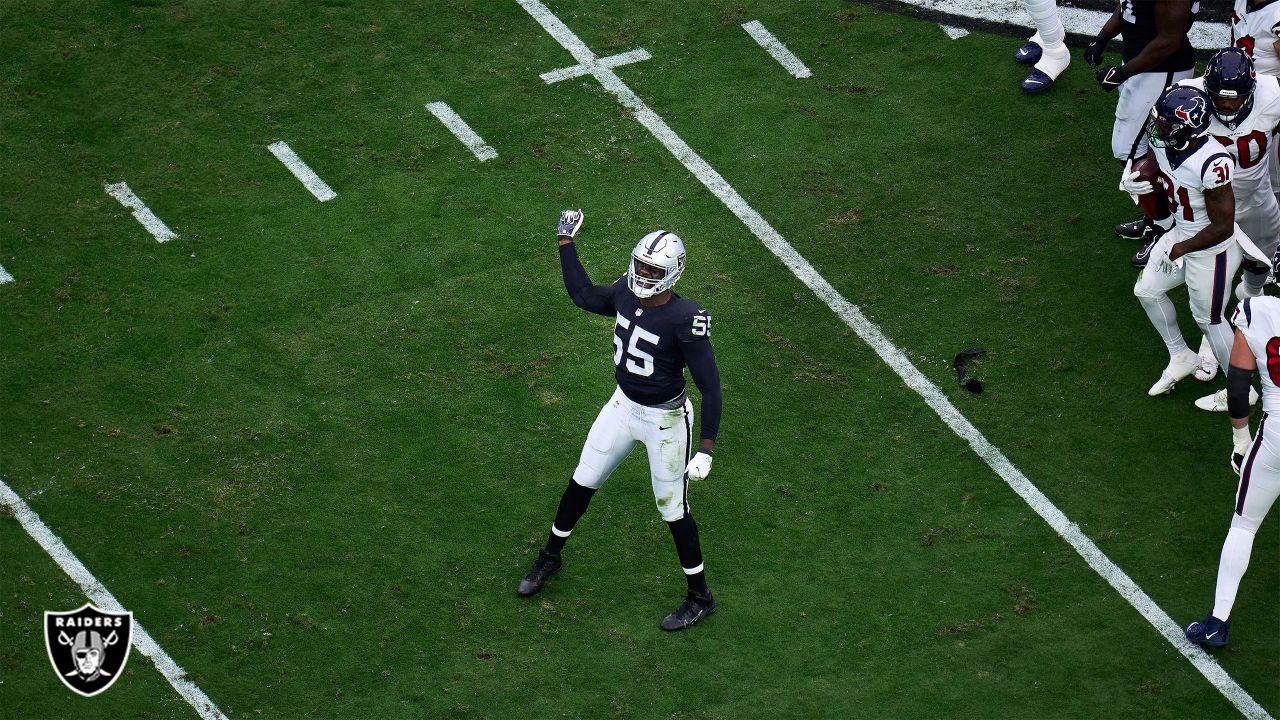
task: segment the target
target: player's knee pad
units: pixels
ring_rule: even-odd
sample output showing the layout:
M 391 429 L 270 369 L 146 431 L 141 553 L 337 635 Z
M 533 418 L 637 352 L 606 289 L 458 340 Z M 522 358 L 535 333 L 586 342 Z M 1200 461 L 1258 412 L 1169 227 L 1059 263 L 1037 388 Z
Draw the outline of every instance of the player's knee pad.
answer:
M 1253 520 L 1239 514 L 1233 514 L 1230 528 L 1237 529 L 1247 532 L 1252 535 L 1255 535 L 1261 524 L 1261 519 Z
M 1144 284 L 1141 276 L 1134 286 L 1133 293 L 1140 301 L 1145 300 L 1154 300 L 1168 295 L 1167 290 L 1157 287 Z
M 579 485 L 590 489 L 597 490 L 601 487 L 609 475 L 584 463 L 580 463 L 575 470 L 572 476 L 572 480 Z
M 683 499 L 678 496 L 674 497 L 663 496 L 656 498 L 656 502 L 658 510 L 663 520 L 668 523 L 678 521 L 684 517 L 685 513 L 685 509 Z

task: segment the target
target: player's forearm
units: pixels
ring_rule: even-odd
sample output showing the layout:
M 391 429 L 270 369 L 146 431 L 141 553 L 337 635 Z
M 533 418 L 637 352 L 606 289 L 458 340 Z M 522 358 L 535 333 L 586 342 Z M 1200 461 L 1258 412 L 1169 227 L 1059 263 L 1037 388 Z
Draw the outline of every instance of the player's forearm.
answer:
M 1119 4 L 1107 20 L 1098 34 L 1097 38 L 1105 43 L 1113 39 L 1119 35 L 1121 31 L 1121 17 Z
M 1187 254 L 1212 247 L 1225 241 L 1231 237 L 1234 227 L 1234 223 L 1212 222 L 1209 225 L 1187 240 L 1174 244 L 1170 259 L 1175 259 Z
M 590 278 L 577 255 L 576 248 L 571 241 L 560 241 L 559 249 L 563 278 L 567 292 L 577 305 L 581 307 L 587 291 L 592 285 Z
M 718 435 L 718 428 L 720 423 L 723 400 L 721 389 L 717 382 L 711 390 L 702 393 L 700 408 L 700 447 L 710 454 Z
M 1249 396 L 1252 382 L 1253 370 L 1239 367 L 1229 363 L 1227 375 L 1228 412 L 1233 428 L 1247 427 L 1250 413 Z
M 1176 52 L 1181 44 L 1180 38 L 1159 35 L 1144 47 L 1140 53 L 1122 66 L 1126 76 L 1131 77 L 1137 74 L 1147 72 L 1157 67 Z

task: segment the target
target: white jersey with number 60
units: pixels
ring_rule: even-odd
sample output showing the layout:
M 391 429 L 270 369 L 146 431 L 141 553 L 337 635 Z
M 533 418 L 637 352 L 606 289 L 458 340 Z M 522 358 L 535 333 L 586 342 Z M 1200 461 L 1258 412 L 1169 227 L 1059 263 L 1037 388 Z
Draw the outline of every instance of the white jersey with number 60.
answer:
M 1236 167 L 1232 181 L 1238 213 L 1244 213 L 1264 203 L 1273 192 L 1268 170 L 1268 151 L 1273 139 L 1272 134 L 1280 123 L 1280 80 L 1272 76 L 1258 75 L 1251 112 L 1232 130 L 1211 115 L 1210 133 L 1222 149 L 1230 153 L 1235 161 Z M 1176 83 L 1205 90 L 1205 78 L 1201 76 Z
M 1261 379 L 1264 411 L 1270 415 L 1280 411 L 1280 298 L 1266 295 L 1247 299 L 1238 305 L 1232 317 L 1232 324 L 1242 332 L 1254 356 Z
M 1228 185 L 1232 182 L 1235 169 L 1234 159 L 1213 138 L 1207 138 L 1198 148 L 1189 154 L 1165 148 L 1152 148 L 1160 170 L 1159 183 L 1169 199 L 1169 204 L 1175 223 L 1188 239 L 1209 224 L 1204 195 L 1204 191 Z

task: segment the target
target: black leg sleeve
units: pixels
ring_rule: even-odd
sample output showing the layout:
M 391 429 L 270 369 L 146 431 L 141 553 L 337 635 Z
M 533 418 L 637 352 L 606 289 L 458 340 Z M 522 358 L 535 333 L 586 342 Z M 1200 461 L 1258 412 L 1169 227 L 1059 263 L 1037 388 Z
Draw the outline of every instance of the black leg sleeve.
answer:
M 545 548 L 548 553 L 558 556 L 567 540 L 569 535 L 576 523 L 585 512 L 596 490 L 585 487 L 570 479 L 569 483 L 562 496 L 550 534 Z
M 668 523 L 687 582 L 689 591 L 705 595 L 710 594 L 705 577 L 704 567 L 697 527 L 692 515 L 687 512 L 682 518 Z

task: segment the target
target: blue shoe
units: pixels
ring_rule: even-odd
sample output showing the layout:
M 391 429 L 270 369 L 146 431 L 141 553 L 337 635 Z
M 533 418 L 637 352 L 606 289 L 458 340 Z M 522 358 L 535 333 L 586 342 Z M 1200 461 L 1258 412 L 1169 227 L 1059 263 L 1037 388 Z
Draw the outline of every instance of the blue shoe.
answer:
M 1224 621 L 1214 617 L 1210 612 L 1202 622 L 1194 622 L 1188 625 L 1185 630 L 1186 638 L 1191 642 L 1202 646 L 1220 648 L 1227 645 L 1230 625 L 1230 619 Z
M 1041 46 L 1037 43 L 1032 41 L 1028 41 L 1019 48 L 1015 53 L 1014 58 L 1017 63 L 1027 65 L 1034 64 L 1040 60 L 1043 50 Z
M 1054 81 L 1050 76 L 1038 69 L 1033 68 L 1025 80 L 1020 84 L 1023 91 L 1029 94 L 1034 94 L 1042 92 L 1048 89 L 1053 85 Z

